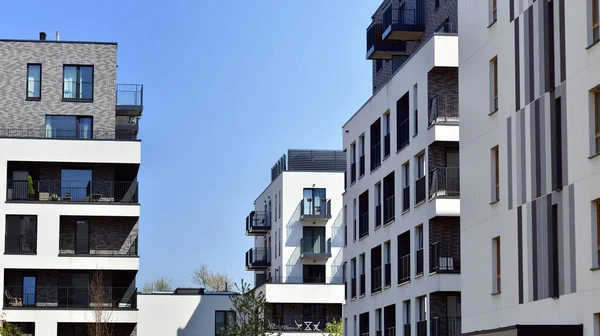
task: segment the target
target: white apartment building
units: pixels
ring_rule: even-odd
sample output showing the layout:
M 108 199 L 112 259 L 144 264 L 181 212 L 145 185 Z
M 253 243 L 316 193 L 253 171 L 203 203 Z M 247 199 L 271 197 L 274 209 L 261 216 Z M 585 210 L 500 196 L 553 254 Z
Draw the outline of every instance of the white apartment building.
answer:
M 328 321 L 341 318 L 344 292 L 342 265 L 343 225 L 341 213 L 344 184 L 345 155 L 342 151 L 328 150 L 289 150 L 287 155 L 282 156 L 271 169 L 271 182 L 254 202 L 254 209 L 246 219 L 246 234 L 253 237 L 254 245 L 246 253 L 246 269 L 255 272 L 256 290 L 264 294 L 268 305 L 265 314 L 271 332 L 286 335 L 309 332 L 320 336 Z
M 344 253 L 345 281 L 347 285 L 346 302 L 343 308 L 345 334 L 349 336 L 384 335 L 420 335 L 451 336 L 461 334 L 461 304 L 460 281 L 462 264 L 460 250 L 460 209 L 458 125 L 458 43 L 456 20 L 456 1 L 405 0 L 401 1 L 384 1 L 373 16 L 373 21 L 367 30 L 367 58 L 373 60 L 374 94 L 343 126 L 343 146 L 348 156 L 347 171 L 347 188 L 343 196 L 346 235 Z
M 533 0 L 485 1 L 461 1 L 459 6 L 460 40 L 460 91 L 461 123 L 460 144 L 462 189 L 461 238 L 462 242 L 463 331 L 470 335 L 599 335 L 600 295 L 599 250 L 600 216 L 600 134 L 599 113 L 600 64 L 599 27 L 600 5 L 598 0 Z
M 18 326 L 25 335 L 48 336 L 87 335 L 87 324 L 95 322 L 93 310 L 100 307 L 111 312 L 109 323 L 113 323 L 115 335 L 135 335 L 138 318 L 135 279 L 139 266 L 137 247 L 139 212 L 137 173 L 140 165 L 141 144 L 137 137 L 137 122 L 142 112 L 142 85 L 116 85 L 116 43 L 52 41 L 46 39 L 46 34 L 40 32 L 40 40 L 0 40 L 0 176 L 0 188 L 4 191 L 0 205 L 0 216 L 4 222 L 0 227 L 4 239 L 0 240 L 0 285 L 3 289 L 2 312 L 6 320 Z

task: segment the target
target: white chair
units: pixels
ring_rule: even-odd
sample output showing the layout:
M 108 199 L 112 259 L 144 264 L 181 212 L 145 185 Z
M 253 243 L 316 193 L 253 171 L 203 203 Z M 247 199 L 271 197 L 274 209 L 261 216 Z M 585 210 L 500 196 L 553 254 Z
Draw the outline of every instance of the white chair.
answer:
M 298 323 L 296 320 L 294 321 L 297 327 L 296 331 L 297 330 L 301 331 L 303 327 L 303 325 Z
M 320 323 L 320 321 L 318 322 L 313 324 L 313 331 L 320 331 L 319 327 Z

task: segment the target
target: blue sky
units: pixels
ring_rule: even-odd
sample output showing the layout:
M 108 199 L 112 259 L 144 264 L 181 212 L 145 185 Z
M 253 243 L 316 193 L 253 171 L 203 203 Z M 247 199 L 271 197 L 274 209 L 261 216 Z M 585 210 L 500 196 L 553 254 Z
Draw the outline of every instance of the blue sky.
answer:
M 226 272 L 236 280 L 252 280 L 251 273 L 244 271 L 244 253 L 252 244 L 251 238 L 244 236 L 245 217 L 252 208 L 254 199 L 270 182 L 270 167 L 289 148 L 341 149 L 342 143 L 341 126 L 371 95 L 371 63 L 365 60 L 365 30 L 380 0 L 277 0 L 229 1 L 218 0 L 160 1 L 98 0 L 81 2 L 74 6 L 65 6 L 55 1 L 30 1 L 26 12 L 19 1 L 4 2 L 0 22 L 0 38 L 36 39 L 39 31 L 45 31 L 51 40 L 58 29 L 62 40 L 118 41 L 118 83 L 144 83 L 144 114 L 140 124 L 142 143 L 142 167 L 139 174 L 142 208 L 140 227 L 140 268 L 138 284 L 161 275 L 172 280 L 173 286 L 190 286 L 190 273 L 202 262 L 217 271 Z

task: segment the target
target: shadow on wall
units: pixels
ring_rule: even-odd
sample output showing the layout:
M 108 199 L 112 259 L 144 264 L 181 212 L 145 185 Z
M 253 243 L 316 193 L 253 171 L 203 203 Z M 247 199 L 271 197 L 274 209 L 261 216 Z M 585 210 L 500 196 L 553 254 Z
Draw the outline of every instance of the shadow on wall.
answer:
M 301 212 L 301 207 L 299 203 L 291 217 L 286 226 L 286 239 L 285 246 L 287 247 L 296 246 L 300 246 L 300 241 L 302 237 L 302 233 Z
M 286 276 L 289 278 L 294 278 L 298 279 L 303 277 L 303 270 L 302 265 L 303 265 L 300 261 L 300 248 L 296 247 L 288 260 L 286 264 Z
M 343 234 L 344 234 L 343 229 L 343 212 L 341 208 L 331 228 L 332 232 L 331 239 L 332 237 L 331 247 L 339 247 L 339 248 L 343 247 L 344 243 Z
M 219 297 L 211 298 L 211 295 L 203 295 L 200 301 L 191 315 L 185 327 L 177 329 L 176 336 L 204 336 L 202 335 L 212 336 L 216 334 L 215 325 L 216 320 L 215 315 L 215 311 L 225 311 L 232 310 L 232 306 L 230 302 L 230 297 L 225 295 L 214 295 Z

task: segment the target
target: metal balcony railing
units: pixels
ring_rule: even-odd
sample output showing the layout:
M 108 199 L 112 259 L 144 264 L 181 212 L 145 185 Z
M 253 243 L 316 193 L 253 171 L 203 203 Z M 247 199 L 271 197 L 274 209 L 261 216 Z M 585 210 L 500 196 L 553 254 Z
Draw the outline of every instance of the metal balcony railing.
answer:
M 59 236 L 59 255 L 87 255 L 110 256 L 114 255 L 125 256 L 138 256 L 138 239 L 137 235 L 126 235 L 107 232 L 108 233 L 90 234 L 80 237 L 74 233 L 61 233 Z
M 458 244 L 447 242 L 436 242 L 430 245 L 430 273 L 459 273 L 461 269 L 460 256 L 460 244 Z
M 460 168 L 456 167 L 437 167 L 430 172 L 430 177 L 429 198 L 431 199 L 441 197 L 460 197 Z
M 385 331 L 384 335 L 387 336 L 396 336 L 396 328 L 394 325 L 393 327 L 389 327 L 385 329 Z
M 431 319 L 431 333 L 430 331 L 431 336 L 457 336 L 461 335 L 461 317 L 435 317 Z
M 37 250 L 37 234 L 5 234 L 5 254 L 36 254 Z
M 410 254 L 409 254 L 402 256 L 399 261 L 398 276 L 398 283 L 401 284 L 406 282 L 410 282 L 411 278 L 410 269 Z
M 334 277 L 314 276 L 290 277 L 274 276 L 263 281 L 263 283 L 282 284 L 343 284 L 343 277 Z
M 371 151 L 371 171 L 375 170 L 377 168 L 381 165 L 381 143 L 379 142 L 372 146 Z
M 117 84 L 116 95 L 116 105 L 143 106 L 143 84 Z
M 398 124 L 397 148 L 398 152 L 410 143 L 410 135 L 409 120 L 408 118 Z
M 458 94 L 438 94 L 430 99 L 429 106 L 429 117 L 428 126 L 430 127 L 436 124 L 445 125 L 459 125 L 459 107 Z
M 364 237 L 368 235 L 369 233 L 369 214 L 370 213 L 366 212 L 362 214 L 361 213 L 359 220 L 359 239 Z
M 104 203 L 138 203 L 138 183 L 129 181 L 72 181 L 50 180 L 33 180 L 33 193 L 30 195 L 29 183 L 25 180 L 7 180 L 7 201 L 67 202 Z
M 423 176 L 418 178 L 415 182 L 415 204 L 417 204 L 425 200 L 426 196 L 426 178 L 427 177 Z
M 301 214 L 302 218 L 319 219 L 331 219 L 331 200 L 317 197 L 318 198 L 305 198 L 300 202 Z
M 114 130 L 110 131 L 90 130 L 78 130 L 54 129 L 52 130 L 44 128 L 0 128 L 0 138 L 17 138 L 40 139 L 76 140 L 137 140 L 137 135 L 128 133 L 117 132 Z
M 421 320 L 423 321 L 418 321 L 416 327 L 417 327 L 417 331 L 416 335 L 419 336 L 427 336 L 427 320 Z
M 274 332 L 319 332 L 324 331 L 327 323 L 335 320 L 339 320 L 341 316 L 330 315 L 324 316 L 312 316 L 304 315 L 287 314 L 283 315 L 267 315 L 265 318 L 268 325 L 269 331 Z
M 382 268 L 380 265 L 379 267 L 375 267 L 371 272 L 371 293 L 373 293 L 381 290 L 382 288 Z
M 424 250 L 423 248 L 419 248 L 416 252 L 416 275 L 422 275 L 424 272 Z
M 252 211 L 246 218 L 246 233 L 250 233 L 258 231 L 265 232 L 269 231 L 271 228 L 271 222 L 270 217 L 268 212 L 262 211 Z
M 389 6 L 383 13 L 383 25 L 384 29 L 388 29 L 391 25 L 414 26 L 424 26 L 425 22 L 425 14 L 423 9 L 411 9 L 393 8 L 393 6 Z
M 411 335 L 411 324 L 409 323 L 405 324 L 404 325 L 403 327 L 404 331 L 404 335 Z
M 410 186 L 405 186 L 403 189 L 403 212 L 409 210 L 410 208 Z
M 48 309 L 52 308 L 65 309 L 89 309 L 93 308 L 128 309 L 137 309 L 137 289 L 132 287 L 103 287 L 99 288 L 81 287 L 59 286 L 5 286 L 4 305 L 5 308 L 29 308 Z
M 271 254 L 269 248 L 262 248 L 257 247 L 249 249 L 246 253 L 246 268 L 261 267 L 266 267 L 270 266 L 271 262 Z
M 390 196 L 384 200 L 383 213 L 383 220 L 384 224 L 386 224 L 394 220 L 395 218 L 395 195 Z
M 331 255 L 331 238 L 326 240 L 325 237 L 302 237 L 301 240 L 301 254 L 320 255 Z

